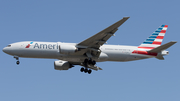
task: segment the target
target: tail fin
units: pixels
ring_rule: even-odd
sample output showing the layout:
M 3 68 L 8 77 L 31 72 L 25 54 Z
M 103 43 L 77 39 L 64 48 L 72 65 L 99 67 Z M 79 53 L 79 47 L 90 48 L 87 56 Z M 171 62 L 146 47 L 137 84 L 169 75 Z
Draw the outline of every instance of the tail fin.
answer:
M 149 49 L 153 49 L 161 45 L 162 42 L 167 29 L 168 25 L 162 25 L 154 32 L 153 33 L 153 34 L 142 43 L 138 48 Z

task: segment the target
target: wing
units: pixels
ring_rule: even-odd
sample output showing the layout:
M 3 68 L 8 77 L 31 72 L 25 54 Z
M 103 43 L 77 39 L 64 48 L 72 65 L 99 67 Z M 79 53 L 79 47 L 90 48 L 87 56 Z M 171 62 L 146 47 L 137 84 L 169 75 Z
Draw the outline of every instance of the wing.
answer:
M 114 35 L 114 34 L 118 29 L 118 27 L 122 25 L 129 17 L 124 17 L 124 18 L 110 26 L 103 30 L 91 37 L 79 43 L 78 46 L 85 46 L 89 48 L 98 49 L 99 49 L 99 47 L 103 45 L 105 43 L 106 43 L 107 40 L 113 35 Z
M 101 52 L 102 51 L 98 48 L 101 46 L 105 43 L 106 43 L 106 42 L 110 37 L 114 35 L 114 34 L 118 29 L 118 27 L 122 25 L 128 18 L 129 20 L 129 17 L 124 17 L 124 18 L 120 20 L 112 25 L 103 30 L 91 37 L 83 41 L 76 45 L 76 46 L 78 49 L 76 52 L 71 54 L 72 55 L 83 55 L 91 59 L 99 58 L 99 56 Z M 86 66 L 82 63 L 76 63 L 82 66 L 84 66 L 91 69 L 96 70 L 102 70 L 101 68 L 94 65 L 88 64 Z

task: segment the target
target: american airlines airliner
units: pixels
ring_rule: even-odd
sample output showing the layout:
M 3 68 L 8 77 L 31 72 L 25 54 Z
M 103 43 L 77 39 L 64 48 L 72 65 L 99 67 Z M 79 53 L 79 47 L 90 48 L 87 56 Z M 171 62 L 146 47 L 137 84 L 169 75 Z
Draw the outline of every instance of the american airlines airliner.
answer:
M 7 47 L 3 48 L 3 52 L 13 56 L 17 61 L 17 65 L 19 65 L 20 64 L 19 57 L 30 58 L 42 58 L 53 59 L 57 59 L 59 60 L 54 62 L 54 68 L 57 70 L 67 70 L 75 66 L 75 65 L 79 65 L 83 67 L 79 70 L 82 72 L 86 72 L 85 73 L 91 74 L 92 70 L 101 70 L 103 69 L 97 66 L 96 67 L 96 62 L 113 61 L 123 62 L 127 61 L 131 61 L 150 58 L 154 58 L 154 57 L 160 60 L 164 60 L 164 55 L 168 55 L 169 52 L 165 50 L 177 42 L 173 41 L 172 41 L 165 44 L 161 45 L 162 42 L 167 29 L 168 25 L 162 25 L 157 29 L 153 33 L 151 36 L 146 39 L 143 43 L 138 46 L 134 46 L 114 45 L 107 45 L 106 43 L 108 39 L 112 36 L 114 36 L 114 34 L 118 29 L 118 27 L 122 25 L 129 17 L 124 17 L 124 18 L 103 30 L 89 38 L 79 43 L 73 43 L 51 42 L 46 42 L 30 41 L 18 42 L 10 44 Z

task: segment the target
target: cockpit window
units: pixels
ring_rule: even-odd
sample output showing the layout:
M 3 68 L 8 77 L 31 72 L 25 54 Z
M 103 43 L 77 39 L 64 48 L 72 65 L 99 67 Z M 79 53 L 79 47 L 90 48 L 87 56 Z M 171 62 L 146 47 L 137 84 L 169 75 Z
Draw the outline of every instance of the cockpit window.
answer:
M 11 45 L 6 46 L 9 47 L 11 47 Z

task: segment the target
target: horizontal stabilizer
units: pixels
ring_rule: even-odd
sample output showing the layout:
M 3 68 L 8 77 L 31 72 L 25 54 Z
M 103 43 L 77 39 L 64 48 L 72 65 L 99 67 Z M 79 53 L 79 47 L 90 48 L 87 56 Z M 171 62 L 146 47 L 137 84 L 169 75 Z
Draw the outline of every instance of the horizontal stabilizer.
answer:
M 155 48 L 147 52 L 150 52 L 157 53 L 162 51 L 170 47 L 176 43 L 178 43 L 176 41 L 172 41 L 170 42 Z
M 159 55 L 155 57 L 160 60 L 164 60 L 164 57 L 162 55 Z

